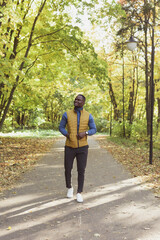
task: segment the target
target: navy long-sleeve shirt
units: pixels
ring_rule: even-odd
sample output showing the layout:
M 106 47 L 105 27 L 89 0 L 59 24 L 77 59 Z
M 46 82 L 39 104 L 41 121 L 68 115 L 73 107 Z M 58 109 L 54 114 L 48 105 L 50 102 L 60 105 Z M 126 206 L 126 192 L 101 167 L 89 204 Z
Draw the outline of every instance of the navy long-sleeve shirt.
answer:
M 65 112 L 62 117 L 59 127 L 59 131 L 65 136 L 66 136 L 68 132 L 67 131 L 65 128 L 66 128 L 67 120 L 67 112 Z M 88 127 L 89 125 L 88 135 L 92 135 L 96 133 L 96 126 L 92 115 L 90 113 L 89 118 Z M 79 129 L 80 119 L 80 114 L 81 114 L 80 110 L 84 109 L 83 108 L 79 108 L 74 110 L 77 112 L 77 133 Z

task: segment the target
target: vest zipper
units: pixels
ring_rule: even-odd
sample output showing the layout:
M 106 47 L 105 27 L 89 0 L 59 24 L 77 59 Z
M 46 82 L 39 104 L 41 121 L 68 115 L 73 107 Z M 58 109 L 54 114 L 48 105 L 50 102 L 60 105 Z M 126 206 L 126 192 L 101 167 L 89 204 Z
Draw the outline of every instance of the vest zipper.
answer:
M 79 149 L 79 139 L 77 137 L 77 141 L 78 147 Z M 77 136 L 79 132 L 77 128 Z
M 80 112 L 79 125 L 79 129 L 78 126 L 78 121 L 77 124 L 77 136 L 79 134 L 80 122 L 81 114 Z M 77 141 L 78 147 L 79 149 L 79 139 L 77 137 Z M 78 113 L 77 115 L 77 120 L 78 118 Z

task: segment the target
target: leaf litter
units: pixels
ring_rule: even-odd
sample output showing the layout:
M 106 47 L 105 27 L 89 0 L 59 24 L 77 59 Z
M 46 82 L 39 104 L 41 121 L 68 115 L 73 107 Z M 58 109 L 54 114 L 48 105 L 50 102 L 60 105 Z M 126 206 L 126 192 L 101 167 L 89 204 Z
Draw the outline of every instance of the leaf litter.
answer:
M 0 183 L 0 192 L 7 189 L 11 188 L 14 184 L 16 180 L 20 178 L 23 173 L 32 168 L 37 161 L 50 149 L 54 142 L 54 139 L 46 138 L 45 139 L 39 138 L 20 138 L 3 137 L 5 138 L 1 138 L 0 153 L 0 174 L 1 178 Z
M 131 146 L 129 147 L 121 144 L 121 145 L 118 144 L 113 142 L 106 137 L 99 136 L 97 139 L 98 140 L 101 147 L 107 149 L 116 160 L 123 164 L 126 169 L 131 172 L 134 177 L 140 177 L 140 180 L 144 183 L 145 183 L 147 187 L 154 190 L 155 194 L 156 197 L 160 197 L 160 161 L 159 157 L 160 155 L 160 151 L 154 151 L 153 158 L 153 165 L 149 164 L 149 150 L 145 148 L 140 148 L 140 146 Z

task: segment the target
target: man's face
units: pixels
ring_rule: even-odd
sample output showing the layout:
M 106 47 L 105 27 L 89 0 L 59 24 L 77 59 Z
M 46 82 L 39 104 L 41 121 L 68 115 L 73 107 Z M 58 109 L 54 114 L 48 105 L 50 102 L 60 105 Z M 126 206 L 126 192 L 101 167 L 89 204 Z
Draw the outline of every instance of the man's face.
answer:
M 83 107 L 84 103 L 84 100 L 82 96 L 78 95 L 75 99 L 74 101 L 74 105 L 76 108 L 80 108 Z

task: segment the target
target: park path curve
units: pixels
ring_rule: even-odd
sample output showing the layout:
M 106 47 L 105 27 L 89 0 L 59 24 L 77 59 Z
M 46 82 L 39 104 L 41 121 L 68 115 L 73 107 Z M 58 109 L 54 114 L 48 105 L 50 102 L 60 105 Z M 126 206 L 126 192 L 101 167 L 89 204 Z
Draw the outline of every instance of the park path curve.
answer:
M 45 155 L 37 164 L 33 170 L 26 172 L 14 188 L 8 191 L 4 192 L 0 199 L 0 240 L 93 240 L 97 239 L 104 240 L 160 240 L 160 203 L 159 199 L 155 198 L 152 192 L 148 190 L 139 182 L 137 178 L 133 178 L 106 150 L 101 148 L 96 140 L 97 136 L 89 137 L 89 154 L 86 172 L 84 191 L 84 203 L 77 203 L 75 199 L 67 199 L 64 178 L 63 160 L 64 142 L 64 137 L 58 138 L 50 152 Z M 75 161 L 73 172 L 73 185 L 76 190 L 77 184 L 76 162 Z

